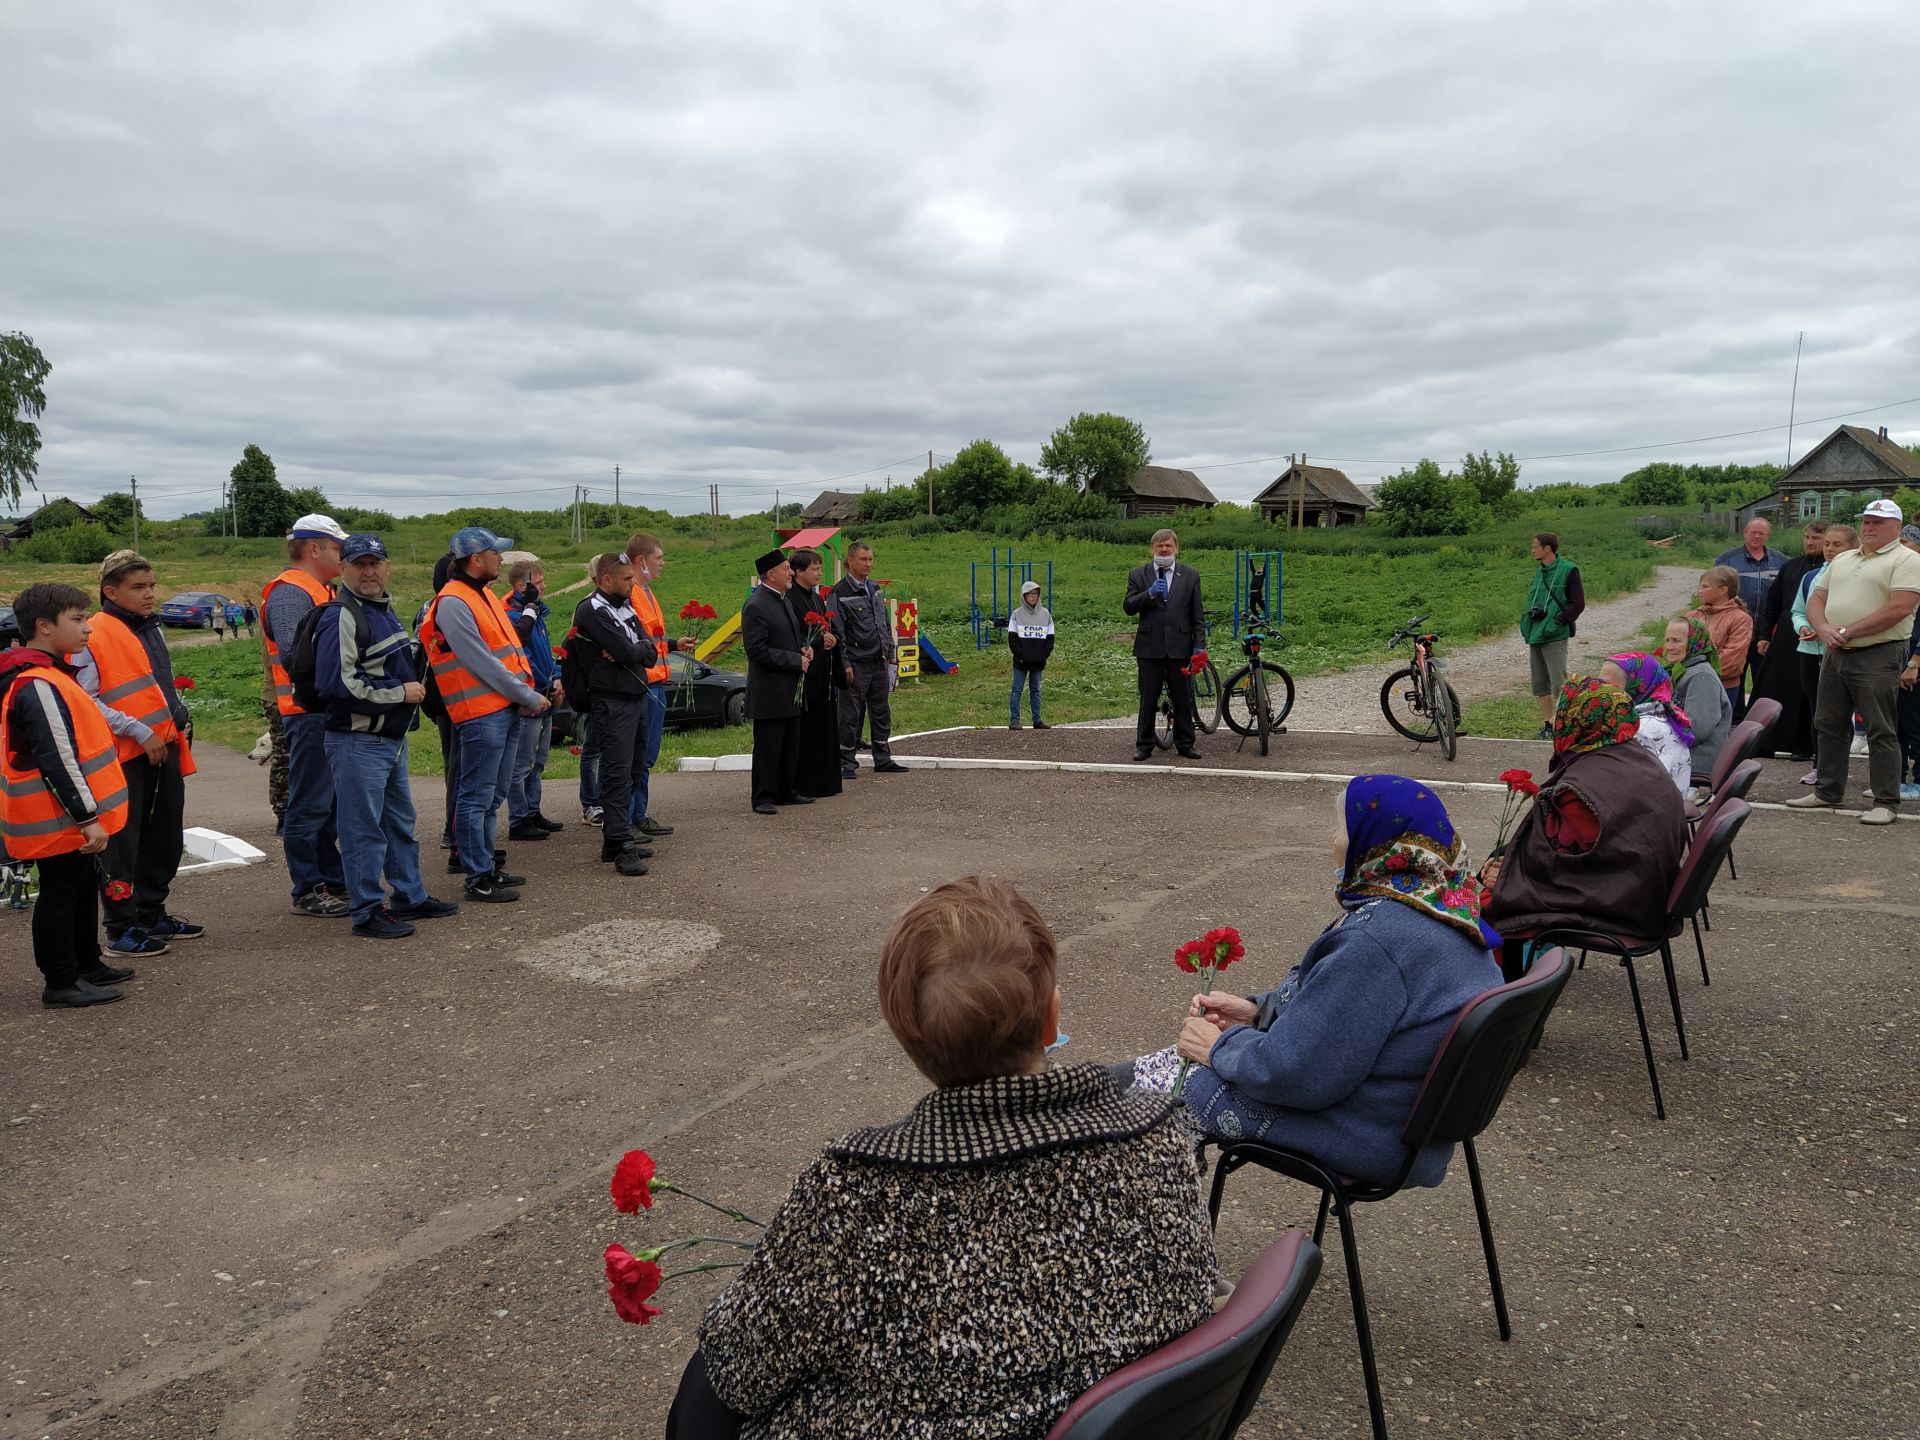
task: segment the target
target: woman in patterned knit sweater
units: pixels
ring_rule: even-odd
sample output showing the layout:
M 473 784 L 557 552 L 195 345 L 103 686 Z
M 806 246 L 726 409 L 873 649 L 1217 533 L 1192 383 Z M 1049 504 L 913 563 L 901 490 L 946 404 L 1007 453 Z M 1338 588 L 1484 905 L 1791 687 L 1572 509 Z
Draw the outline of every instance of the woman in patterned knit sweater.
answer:
M 901 917 L 884 946 L 879 983 L 881 1010 L 909 1058 L 937 1086 L 900 1121 L 843 1135 L 799 1178 L 745 1269 L 710 1308 L 668 1424 L 668 1437 L 910 1436 L 960 1440 L 1042 1437 L 1068 1405 L 1095 1381 L 1192 1328 L 1209 1315 L 1216 1268 L 1209 1221 L 1200 1197 L 1196 1138 L 1176 1101 L 1120 1088 L 1100 1064 L 1048 1068 L 1046 1048 L 1058 1035 L 1055 940 L 1034 907 L 1007 884 L 971 877 L 938 887 Z

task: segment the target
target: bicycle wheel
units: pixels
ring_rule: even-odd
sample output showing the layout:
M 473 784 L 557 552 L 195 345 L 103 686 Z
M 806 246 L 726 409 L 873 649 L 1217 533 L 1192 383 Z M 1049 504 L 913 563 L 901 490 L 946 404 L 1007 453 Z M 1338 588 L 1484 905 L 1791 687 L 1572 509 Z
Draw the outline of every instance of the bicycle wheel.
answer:
M 1448 682 L 1437 674 L 1431 678 L 1434 696 L 1433 710 L 1440 745 L 1444 756 L 1450 762 L 1456 758 L 1459 712 L 1458 701 Z
M 1221 717 L 1230 729 L 1242 737 L 1256 734 L 1249 667 L 1241 667 L 1228 677 L 1222 696 Z M 1286 669 L 1264 660 L 1261 664 L 1266 702 L 1265 708 L 1269 731 L 1275 733 L 1280 731 L 1295 702 L 1295 684 Z
M 1252 668 L 1252 710 L 1258 742 L 1259 753 L 1263 756 L 1268 755 L 1272 725 L 1269 695 L 1266 680 L 1266 667 L 1262 665 Z
M 1400 734 L 1419 743 L 1430 743 L 1438 738 L 1438 728 L 1430 705 L 1418 683 L 1411 667 L 1395 671 L 1383 682 L 1380 693 L 1381 708 L 1390 725 Z
M 1163 751 L 1173 748 L 1172 706 L 1170 700 L 1163 697 L 1156 715 L 1155 728 L 1155 743 L 1157 748 Z
M 1220 721 L 1221 699 L 1220 675 L 1217 668 L 1210 662 L 1193 680 L 1196 728 L 1202 733 L 1211 734 L 1215 732 Z

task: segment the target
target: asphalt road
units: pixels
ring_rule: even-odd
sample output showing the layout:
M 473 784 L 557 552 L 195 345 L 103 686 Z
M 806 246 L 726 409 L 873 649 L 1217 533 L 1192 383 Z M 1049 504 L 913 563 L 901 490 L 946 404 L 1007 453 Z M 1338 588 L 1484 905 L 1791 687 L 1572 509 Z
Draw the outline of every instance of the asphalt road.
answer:
M 173 908 L 209 925 L 209 937 L 145 964 L 125 1004 L 86 1013 L 40 1011 L 21 916 L 0 912 L 0 1112 L 6 1225 L 0 1246 L 0 1435 L 75 1437 L 621 1436 L 656 1434 L 715 1276 L 675 1282 L 651 1328 L 619 1324 L 602 1292 L 599 1251 L 705 1226 L 667 1202 L 639 1221 L 614 1215 L 604 1186 L 619 1153 L 644 1143 L 671 1178 L 764 1212 L 834 1133 L 901 1113 L 924 1088 L 879 1021 L 872 992 L 879 933 L 924 887 L 963 872 L 1018 870 L 1061 939 L 1067 1058 L 1116 1058 L 1170 1041 L 1188 986 L 1168 958 L 1177 941 L 1226 921 L 1248 934 L 1247 986 L 1276 980 L 1332 914 L 1326 846 L 1336 786 L 1178 773 L 929 770 L 853 781 L 846 796 L 769 820 L 749 814 L 743 773 L 661 776 L 655 809 L 679 825 L 646 878 L 622 881 L 594 862 L 598 836 L 577 826 L 512 858 L 534 878 L 525 904 L 462 914 L 393 945 L 352 940 L 344 924 L 292 916 L 257 768 L 219 753 L 193 783 L 191 816 L 268 850 L 268 864 L 182 878 Z M 1760 811 L 1715 892 L 1711 989 L 1680 956 L 1692 1061 L 1680 1062 L 1659 984 L 1646 986 L 1671 1119 L 1655 1121 L 1621 972 L 1597 962 L 1579 975 L 1482 1148 L 1516 1335 L 1497 1340 L 1464 1175 L 1366 1212 L 1359 1233 L 1391 1425 L 1397 1435 L 1893 1437 L 1915 1433 L 1917 1264 L 1914 1027 L 1920 850 L 1911 829 Z M 1358 1436 L 1366 1415 L 1337 1252 L 1244 1435 Z M 1311 1197 L 1271 1176 L 1232 1183 L 1220 1241 L 1230 1271 L 1289 1223 L 1312 1223 Z M 1401 743 L 1285 736 L 1285 767 L 1327 774 L 1428 765 Z M 1481 850 L 1498 817 L 1498 795 L 1461 790 L 1448 803 Z M 1477 741 L 1453 768 L 1483 780 L 1530 749 Z M 422 833 L 437 834 L 437 784 L 421 785 Z

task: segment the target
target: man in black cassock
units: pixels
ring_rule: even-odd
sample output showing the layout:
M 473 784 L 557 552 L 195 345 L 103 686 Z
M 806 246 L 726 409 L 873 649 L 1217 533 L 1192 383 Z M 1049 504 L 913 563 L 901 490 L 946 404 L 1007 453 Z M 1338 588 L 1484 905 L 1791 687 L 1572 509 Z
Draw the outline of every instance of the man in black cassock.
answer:
M 777 549 L 760 556 L 755 565 L 761 580 L 742 609 L 741 633 L 748 660 L 746 714 L 753 721 L 752 806 L 757 814 L 774 814 L 780 804 L 812 804 L 813 797 L 797 793 L 795 786 L 800 750 L 802 705 L 799 688 L 813 657 L 803 629 L 786 598 L 793 571 L 785 555 Z

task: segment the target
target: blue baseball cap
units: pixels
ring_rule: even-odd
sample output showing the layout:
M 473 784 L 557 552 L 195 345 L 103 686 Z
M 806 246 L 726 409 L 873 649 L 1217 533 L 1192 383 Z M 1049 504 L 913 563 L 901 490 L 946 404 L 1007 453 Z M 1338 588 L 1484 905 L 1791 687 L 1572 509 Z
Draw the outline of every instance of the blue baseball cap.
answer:
M 371 556 L 383 559 L 389 558 L 389 552 L 379 536 L 369 533 L 357 533 L 349 536 L 342 544 L 341 555 L 343 563 Z
M 450 542 L 450 552 L 457 558 L 467 558 L 489 550 L 503 552 L 514 548 L 511 537 L 498 536 L 484 527 L 472 526 L 463 528 L 454 534 Z

